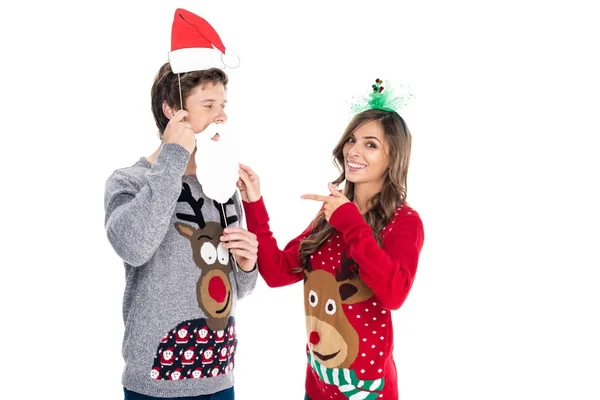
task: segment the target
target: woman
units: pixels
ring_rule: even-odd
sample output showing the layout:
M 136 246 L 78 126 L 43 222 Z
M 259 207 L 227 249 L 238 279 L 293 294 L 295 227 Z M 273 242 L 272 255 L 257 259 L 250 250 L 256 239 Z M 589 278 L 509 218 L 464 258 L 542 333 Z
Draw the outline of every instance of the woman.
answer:
M 258 271 L 270 287 L 287 285 L 303 280 L 308 345 L 307 352 L 306 399 L 398 399 L 397 373 L 393 357 L 393 333 L 391 313 L 402 305 L 413 283 L 424 238 L 423 227 L 420 217 L 406 202 L 406 186 L 411 144 L 411 135 L 400 115 L 386 106 L 390 98 L 383 98 L 381 81 L 377 80 L 369 109 L 355 115 L 332 153 L 342 175 L 329 186 L 330 196 L 310 194 L 302 198 L 324 202 L 322 209 L 304 232 L 280 251 L 269 227 L 269 219 L 260 190 L 260 182 L 255 172 L 247 166 L 240 166 L 240 188 L 247 217 L 248 230 L 256 235 L 258 242 Z M 235 240 L 242 234 L 238 228 L 226 228 L 222 241 Z M 340 192 L 334 187 L 345 181 L 344 191 Z M 233 249 L 231 253 L 243 255 L 243 249 Z

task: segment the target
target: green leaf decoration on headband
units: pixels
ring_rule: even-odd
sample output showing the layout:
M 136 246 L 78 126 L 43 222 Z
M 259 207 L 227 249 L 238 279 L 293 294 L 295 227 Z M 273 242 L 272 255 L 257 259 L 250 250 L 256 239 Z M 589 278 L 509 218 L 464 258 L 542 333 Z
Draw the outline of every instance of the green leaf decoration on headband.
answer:
M 396 112 L 407 105 L 414 95 L 406 90 L 401 93 L 397 94 L 395 90 L 378 78 L 372 86 L 372 91 L 368 96 L 364 96 L 357 98 L 355 97 L 351 105 L 351 109 L 354 115 L 369 109 L 377 109 L 392 112 Z M 402 85 L 400 88 L 405 89 Z

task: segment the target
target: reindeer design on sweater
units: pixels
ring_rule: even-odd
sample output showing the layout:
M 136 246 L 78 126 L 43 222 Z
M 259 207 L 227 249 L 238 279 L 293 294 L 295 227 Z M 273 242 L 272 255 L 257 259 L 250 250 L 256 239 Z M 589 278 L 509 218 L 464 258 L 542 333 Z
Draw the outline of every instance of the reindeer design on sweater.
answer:
M 353 362 L 357 356 L 359 344 L 359 336 L 345 315 L 341 304 L 351 304 L 366 300 L 373 295 L 372 291 L 359 279 L 351 268 L 354 264 L 353 260 L 346 257 L 346 253 L 342 253 L 341 269 L 334 275 L 324 270 L 313 270 L 309 261 L 305 272 L 304 285 L 307 334 L 309 332 L 309 348 L 321 364 L 329 368 L 348 368 Z
M 304 273 L 304 285 L 306 320 L 306 328 L 308 336 L 309 363 L 313 369 L 325 383 L 335 384 L 346 397 L 351 398 L 355 395 L 361 399 L 375 399 L 378 395 L 375 391 L 383 389 L 383 379 L 369 380 L 358 379 L 354 371 L 350 367 L 355 367 L 359 350 L 359 335 L 349 320 L 343 309 L 342 305 L 350 305 L 364 301 L 373 297 L 373 291 L 358 278 L 357 272 L 358 268 L 353 260 L 347 257 L 345 251 L 341 256 L 341 268 L 333 274 L 326 270 L 320 269 L 313 269 L 310 260 Z
M 217 208 L 220 216 L 220 223 L 212 222 L 205 222 L 201 210 L 204 204 L 204 198 L 194 199 L 189 186 L 185 182 L 178 201 L 188 203 L 194 211 L 194 215 L 179 213 L 175 215 L 180 219 L 198 224 L 199 228 L 180 222 L 176 223 L 175 227 L 178 232 L 189 240 L 192 248 L 194 262 L 202 272 L 197 284 L 197 298 L 198 304 L 206 316 L 208 327 L 215 331 L 223 330 L 227 325 L 232 306 L 232 289 L 229 275 L 232 271 L 232 265 L 229 250 L 223 247 L 223 243 L 218 239 L 223 233 L 224 227 L 238 220 L 236 215 L 228 218 L 225 212 L 225 207 L 221 207 L 220 203 L 213 201 L 213 205 Z M 231 198 L 225 205 L 234 204 Z
M 229 251 L 225 249 L 219 239 L 225 227 L 238 220 L 237 216 L 227 216 L 225 210 L 227 205 L 233 204 L 233 199 L 222 205 L 214 200 L 212 205 L 218 210 L 221 222 L 206 222 L 202 214 L 203 198 L 195 199 L 188 184 L 184 182 L 178 202 L 188 203 L 194 214 L 176 213 L 178 219 L 197 224 L 198 228 L 183 222 L 175 222 L 175 230 L 190 242 L 194 264 L 200 269 L 201 273 L 196 285 L 196 300 L 205 317 L 182 322 L 165 334 L 158 346 L 150 375 L 151 380 L 178 380 L 207 378 L 233 372 L 235 350 L 237 343 L 234 319 L 231 315 L 233 300 L 232 283 L 230 277 L 232 270 L 232 262 Z

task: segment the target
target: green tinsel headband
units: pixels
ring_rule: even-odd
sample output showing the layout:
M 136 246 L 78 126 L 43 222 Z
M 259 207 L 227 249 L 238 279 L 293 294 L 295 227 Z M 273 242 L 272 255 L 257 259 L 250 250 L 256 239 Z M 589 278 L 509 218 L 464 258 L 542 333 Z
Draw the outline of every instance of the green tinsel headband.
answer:
M 412 94 L 407 92 L 396 95 L 392 87 L 384 87 L 382 79 L 376 79 L 374 84 L 372 86 L 372 90 L 370 94 L 359 98 L 355 98 L 351 106 L 351 109 L 354 115 L 369 109 L 377 109 L 397 113 L 399 109 L 400 109 L 407 105 L 410 99 L 415 98 Z

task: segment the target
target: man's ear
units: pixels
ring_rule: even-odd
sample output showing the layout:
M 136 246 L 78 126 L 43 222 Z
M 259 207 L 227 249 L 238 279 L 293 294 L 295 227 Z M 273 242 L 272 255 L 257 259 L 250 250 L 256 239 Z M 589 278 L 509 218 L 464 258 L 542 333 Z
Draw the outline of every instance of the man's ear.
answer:
M 164 114 L 169 120 L 173 117 L 176 112 L 175 110 L 168 105 L 166 101 L 163 101 L 162 106 L 162 110 Z

